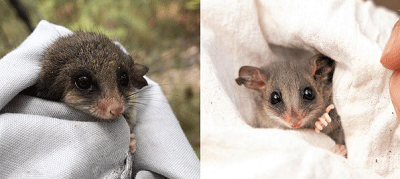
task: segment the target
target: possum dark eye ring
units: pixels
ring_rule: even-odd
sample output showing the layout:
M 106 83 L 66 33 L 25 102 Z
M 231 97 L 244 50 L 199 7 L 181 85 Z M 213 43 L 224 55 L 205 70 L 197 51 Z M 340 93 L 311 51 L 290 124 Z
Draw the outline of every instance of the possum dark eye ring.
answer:
M 127 73 L 126 72 L 122 72 L 119 76 L 119 81 L 120 85 L 125 87 L 129 85 L 129 77 Z
M 311 88 L 307 87 L 305 89 L 304 87 L 303 94 L 303 99 L 309 100 L 313 100 L 315 98 L 315 94 Z
M 273 105 L 277 104 L 282 101 L 281 93 L 279 91 L 275 91 L 271 93 L 270 99 L 270 103 Z
M 75 85 L 78 89 L 85 90 L 89 89 L 93 86 L 93 82 L 90 76 L 86 75 L 80 75 L 75 78 Z

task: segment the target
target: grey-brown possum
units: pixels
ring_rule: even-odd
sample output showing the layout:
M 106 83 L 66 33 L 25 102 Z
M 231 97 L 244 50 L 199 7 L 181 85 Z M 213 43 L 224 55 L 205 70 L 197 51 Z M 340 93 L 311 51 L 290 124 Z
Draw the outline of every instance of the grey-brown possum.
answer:
M 257 108 L 257 121 L 254 127 L 265 128 L 297 129 L 304 128 L 317 129 L 321 123 L 317 121 L 324 115 L 328 106 L 332 104 L 332 79 L 335 66 L 335 62 L 331 59 L 323 55 L 317 55 L 306 61 L 285 60 L 273 62 L 261 68 L 246 66 L 241 67 L 239 71 L 239 76 L 236 80 L 237 84 L 244 86 L 255 91 L 255 100 Z M 345 143 L 343 130 L 341 125 L 340 118 L 335 109 L 329 111 L 332 121 L 321 131 L 331 137 L 336 143 L 344 147 Z
M 123 115 L 129 115 L 132 105 L 130 101 L 133 100 L 135 88 L 140 89 L 147 85 L 147 81 L 142 77 L 148 72 L 148 67 L 135 63 L 131 56 L 125 53 L 107 37 L 103 35 L 90 32 L 75 32 L 73 34 L 58 38 L 51 46 L 47 48 L 42 60 L 42 69 L 39 75 L 39 79 L 34 86 L 30 88 L 28 93 L 41 98 L 56 101 L 62 101 L 70 106 L 101 119 L 113 119 Z
M 23 93 L 54 101 L 61 101 L 72 107 L 96 117 L 100 120 L 111 120 L 119 117 L 123 114 L 130 124 L 133 117 L 133 107 L 135 95 L 135 89 L 140 89 L 147 85 L 147 81 L 143 76 L 148 72 L 149 68 L 143 65 L 135 63 L 132 57 L 124 52 L 123 50 L 107 37 L 103 35 L 90 32 L 76 32 L 72 34 L 65 36 L 59 38 L 48 48 L 43 56 L 39 78 L 35 85 L 27 89 Z

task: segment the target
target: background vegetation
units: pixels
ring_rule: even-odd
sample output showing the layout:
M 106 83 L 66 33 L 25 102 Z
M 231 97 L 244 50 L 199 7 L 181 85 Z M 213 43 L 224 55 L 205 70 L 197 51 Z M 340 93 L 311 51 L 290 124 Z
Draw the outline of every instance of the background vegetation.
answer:
M 79 30 L 91 31 L 103 33 L 115 40 L 121 42 L 131 55 L 140 63 L 150 67 L 149 77 L 160 84 L 189 141 L 199 157 L 200 141 L 200 61 L 199 57 L 200 49 L 200 0 L 103 0 L 99 1 L 89 0 L 59 1 L 43 0 L 32 1 L 28 0 L 20 0 L 21 9 L 25 10 L 28 21 L 24 22 L 18 15 L 15 6 L 11 5 L 10 1 L 0 1 L 0 39 L 0 58 L 17 46 L 30 34 L 29 23 L 34 28 L 41 19 L 45 19 L 52 23 L 64 26 L 74 31 Z

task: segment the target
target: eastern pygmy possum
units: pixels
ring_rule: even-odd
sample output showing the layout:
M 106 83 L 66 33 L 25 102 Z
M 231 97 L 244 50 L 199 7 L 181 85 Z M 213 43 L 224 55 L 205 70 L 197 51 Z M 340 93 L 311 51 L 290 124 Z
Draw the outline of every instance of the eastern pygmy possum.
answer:
M 254 98 L 257 108 L 257 121 L 254 127 L 263 128 L 297 129 L 308 128 L 313 129 L 317 132 L 321 131 L 331 137 L 337 143 L 333 151 L 344 156 L 346 153 L 344 135 L 339 116 L 333 106 L 332 97 L 332 81 L 335 65 L 333 60 L 326 56 L 320 54 L 314 56 L 310 59 L 303 61 L 289 60 L 285 60 L 273 62 L 261 68 L 249 66 L 242 66 L 239 71 L 239 76 L 236 80 L 238 85 L 242 85 L 254 91 Z
M 39 78 L 35 85 L 27 89 L 24 93 L 36 96 L 42 98 L 55 101 L 61 101 L 74 108 L 91 115 L 101 120 L 110 121 L 123 115 L 130 122 L 134 116 L 134 106 L 135 90 L 140 89 L 147 85 L 147 81 L 142 77 L 150 70 L 146 66 L 135 63 L 132 57 L 124 52 L 120 47 L 104 35 L 88 32 L 76 32 L 72 34 L 58 38 L 54 43 L 49 46 L 43 56 Z

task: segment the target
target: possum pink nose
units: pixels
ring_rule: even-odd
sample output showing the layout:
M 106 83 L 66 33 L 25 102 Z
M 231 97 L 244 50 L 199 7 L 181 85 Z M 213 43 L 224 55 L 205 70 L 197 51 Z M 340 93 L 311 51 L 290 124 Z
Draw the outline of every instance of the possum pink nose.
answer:
M 123 109 L 122 107 L 116 107 L 118 108 L 114 108 L 110 110 L 110 114 L 113 115 L 111 116 L 115 118 L 120 116 Z

